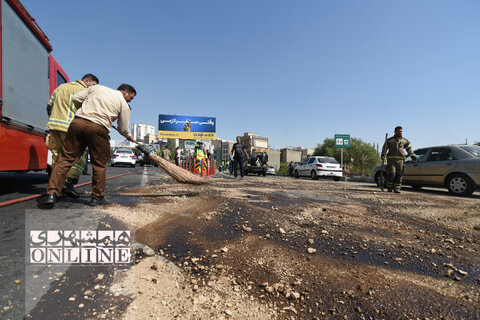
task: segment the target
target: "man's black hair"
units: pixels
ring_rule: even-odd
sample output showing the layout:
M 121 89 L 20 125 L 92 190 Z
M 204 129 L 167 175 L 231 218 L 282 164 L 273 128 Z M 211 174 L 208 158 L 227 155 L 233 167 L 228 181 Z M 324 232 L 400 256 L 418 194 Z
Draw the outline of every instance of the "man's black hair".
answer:
M 117 88 L 117 90 L 122 91 L 129 91 L 127 92 L 132 93 L 136 95 L 137 94 L 135 88 L 132 86 L 128 84 L 124 84 L 126 83 L 122 84 Z
M 99 79 L 94 75 L 90 73 L 87 74 L 86 74 L 82 77 L 82 81 L 88 79 L 90 81 L 95 81 L 98 85 L 99 83 Z
M 394 130 L 396 131 L 399 130 L 403 130 L 402 126 L 397 126 L 397 128 L 396 126 Z

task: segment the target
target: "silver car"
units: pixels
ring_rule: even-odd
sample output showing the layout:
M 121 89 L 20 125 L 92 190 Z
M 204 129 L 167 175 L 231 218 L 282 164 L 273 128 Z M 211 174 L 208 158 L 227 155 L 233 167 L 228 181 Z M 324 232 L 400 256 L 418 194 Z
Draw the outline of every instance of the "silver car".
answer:
M 269 166 L 268 167 L 266 173 L 268 175 L 276 175 L 275 167 L 271 165 Z
M 405 172 L 403 178 L 403 183 L 409 185 L 418 190 L 425 186 L 432 187 L 446 187 L 452 194 L 460 196 L 470 196 L 480 185 L 480 146 L 473 146 L 461 145 L 459 146 L 439 146 L 419 149 L 414 151 L 417 156 L 418 163 L 414 163 L 409 156 L 405 161 Z M 377 166 L 372 173 L 372 178 L 377 184 L 384 183 L 381 179 L 381 166 Z
M 293 174 L 296 179 L 302 176 L 310 177 L 315 180 L 321 177 L 332 177 L 335 181 L 339 181 L 342 176 L 342 169 L 340 164 L 335 159 L 331 157 L 318 156 L 314 156 L 306 159 L 302 161 L 299 165 L 294 168 Z

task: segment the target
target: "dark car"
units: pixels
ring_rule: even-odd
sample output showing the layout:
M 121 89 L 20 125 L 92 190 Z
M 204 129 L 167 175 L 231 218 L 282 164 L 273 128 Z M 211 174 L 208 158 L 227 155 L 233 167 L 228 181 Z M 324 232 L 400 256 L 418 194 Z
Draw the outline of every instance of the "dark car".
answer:
M 153 161 L 147 156 L 143 153 L 140 153 L 137 157 L 137 162 L 140 166 L 149 165 L 153 165 Z

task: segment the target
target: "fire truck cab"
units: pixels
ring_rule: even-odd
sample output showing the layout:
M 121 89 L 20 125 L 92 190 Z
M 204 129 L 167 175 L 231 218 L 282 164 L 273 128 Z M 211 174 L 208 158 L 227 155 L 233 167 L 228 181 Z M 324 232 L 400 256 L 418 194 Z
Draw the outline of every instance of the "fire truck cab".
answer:
M 0 171 L 18 171 L 23 172 L 31 170 L 37 171 L 47 169 L 47 149 L 44 142 L 48 118 L 46 110 L 46 106 L 51 94 L 58 85 L 69 81 L 68 76 L 51 54 L 52 49 L 47 36 L 40 28 L 32 17 L 18 0 L 0 0 L 0 21 L 1 25 L 0 40 L 0 116 Z

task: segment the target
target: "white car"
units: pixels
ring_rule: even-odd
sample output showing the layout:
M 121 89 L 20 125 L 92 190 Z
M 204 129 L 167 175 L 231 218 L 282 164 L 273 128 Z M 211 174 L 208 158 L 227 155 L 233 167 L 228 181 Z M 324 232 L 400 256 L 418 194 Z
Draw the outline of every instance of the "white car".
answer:
M 131 150 L 127 149 L 116 149 L 112 155 L 111 160 L 111 166 L 113 167 L 120 164 L 129 165 L 132 167 L 136 167 L 136 157 L 135 155 Z
M 301 162 L 300 165 L 296 166 L 293 173 L 294 177 L 297 178 L 302 177 L 300 176 L 310 177 L 315 180 L 321 177 L 332 177 L 335 181 L 339 181 L 343 175 L 341 165 L 334 158 L 322 156 L 314 156 L 306 159 Z
M 275 168 L 274 166 L 268 166 L 266 173 L 268 175 L 276 175 Z

